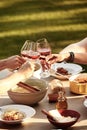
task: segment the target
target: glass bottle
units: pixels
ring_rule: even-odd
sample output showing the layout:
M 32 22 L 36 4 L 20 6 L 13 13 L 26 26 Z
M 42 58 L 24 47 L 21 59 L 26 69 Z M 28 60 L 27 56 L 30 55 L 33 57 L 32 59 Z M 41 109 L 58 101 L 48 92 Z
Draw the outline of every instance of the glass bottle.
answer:
M 65 92 L 63 91 L 59 91 L 58 94 L 57 102 L 56 107 L 56 109 L 60 110 L 61 109 L 67 109 L 68 106 L 66 97 L 65 96 Z

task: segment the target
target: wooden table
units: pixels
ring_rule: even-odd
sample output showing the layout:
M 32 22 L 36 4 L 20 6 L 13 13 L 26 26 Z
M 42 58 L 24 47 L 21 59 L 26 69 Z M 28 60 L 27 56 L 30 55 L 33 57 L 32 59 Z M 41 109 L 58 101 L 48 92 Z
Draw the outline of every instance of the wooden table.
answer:
M 54 126 L 49 123 L 46 117 L 42 112 L 41 114 L 41 109 L 43 109 L 43 108 L 47 110 L 55 109 L 55 103 L 49 103 L 47 98 L 47 94 L 44 99 L 38 104 L 32 107 L 36 110 L 36 112 L 35 116 L 34 116 L 30 119 L 23 123 L 19 125 L 7 125 L 0 122 L 0 130 L 10 130 L 8 129 L 17 130 L 58 130 L 58 129 L 54 127 Z M 68 109 L 72 109 L 78 111 L 81 115 L 81 116 L 77 123 L 71 127 L 67 129 L 70 130 L 87 130 L 87 108 L 85 108 L 84 104 L 83 106 L 84 99 L 84 95 L 77 95 L 70 93 L 69 87 L 69 83 L 66 79 L 66 81 L 62 81 L 63 85 L 65 88 L 67 99 L 68 105 Z M 2 95 L 4 96 L 0 96 L 0 106 L 11 104 L 13 104 L 13 103 L 9 97 L 5 95 L 6 96 Z M 49 82 L 55 78 L 51 77 L 47 79 L 45 79 Z M 50 89 L 48 92 L 49 93 Z

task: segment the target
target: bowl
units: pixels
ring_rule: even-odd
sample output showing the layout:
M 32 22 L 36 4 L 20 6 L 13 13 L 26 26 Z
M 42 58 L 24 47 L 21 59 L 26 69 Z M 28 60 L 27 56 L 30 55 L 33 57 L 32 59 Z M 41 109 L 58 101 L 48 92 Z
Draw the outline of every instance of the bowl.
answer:
M 26 89 L 21 87 L 17 87 L 19 86 L 17 85 L 9 90 L 8 91 L 8 96 L 16 103 L 29 105 L 33 105 L 41 101 L 45 96 L 48 89 L 48 84 L 45 80 L 39 79 L 27 79 L 24 83 L 28 84 L 26 85 L 37 86 L 38 90 L 39 88 L 40 90 L 41 91 L 29 92 L 30 91 Z
M 67 121 L 62 122 L 64 121 L 60 122 L 56 121 L 57 120 L 53 121 L 55 120 L 51 120 L 53 119 L 48 116 L 47 117 L 48 121 L 54 126 L 58 128 L 63 129 L 70 127 L 76 123 L 80 117 L 80 115 L 77 111 L 73 110 L 59 110 L 59 112 L 62 116 L 67 117 L 75 118 L 75 120 L 69 121 L 65 122 Z
M 70 86 L 70 90 L 72 93 L 79 94 L 87 94 L 87 83 L 86 78 L 87 80 L 87 73 L 83 73 L 75 75 L 74 75 L 69 78 Z M 76 80 L 78 77 L 79 81 L 82 81 L 80 82 L 79 82 Z M 84 81 L 84 82 L 83 83 L 83 81 Z M 85 81 L 86 81 L 86 82 L 85 82 Z
M 12 124 L 18 124 L 23 122 L 27 122 L 25 121 L 35 115 L 36 112 L 35 109 L 29 106 L 16 104 L 11 104 L 9 105 L 1 106 L 0 109 L 1 109 L 0 116 L 0 122 L 4 122 L 3 123 L 11 125 Z M 20 114 L 19 113 L 23 114 L 23 119 L 22 116 L 16 116 Z M 4 115 L 4 119 L 3 117 Z

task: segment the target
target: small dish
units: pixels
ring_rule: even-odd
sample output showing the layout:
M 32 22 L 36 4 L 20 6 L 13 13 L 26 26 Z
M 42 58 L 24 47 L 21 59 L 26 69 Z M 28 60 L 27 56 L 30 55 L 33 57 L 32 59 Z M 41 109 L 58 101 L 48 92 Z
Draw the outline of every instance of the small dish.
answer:
M 64 129 L 69 127 L 75 124 L 78 120 L 80 118 L 80 114 L 77 111 L 74 110 L 60 110 L 58 115 L 60 119 L 62 115 L 64 117 L 66 118 L 66 117 L 75 118 L 74 120 L 66 121 L 64 120 L 64 122 L 62 121 L 61 123 L 60 121 L 52 119 L 49 115 L 47 115 L 47 118 L 50 123 L 56 127 L 61 129 Z M 51 113 L 51 111 L 53 111 L 53 110 L 49 111 L 49 113 Z M 57 114 L 55 114 L 57 116 Z M 54 110 L 55 111 L 55 110 Z
M 62 67 L 67 70 L 69 75 L 64 75 L 64 76 L 56 74 L 54 76 L 59 79 L 63 80 L 67 79 L 72 75 L 77 74 L 77 73 L 82 71 L 82 67 L 80 65 L 72 63 L 67 63 L 61 62 L 63 63 L 55 63 L 51 66 L 51 70 L 52 68 L 56 73 L 57 69 L 58 68 Z
M 3 69 L 5 70 L 1 70 L 0 73 L 0 79 L 4 78 L 12 73 L 9 69 Z
M 36 112 L 34 108 L 33 110 L 33 108 L 29 106 L 23 105 L 13 104 L 15 105 L 9 105 L 3 106 L 1 107 L 0 116 L 0 121 L 7 124 L 18 124 L 23 122 L 28 118 L 30 118 L 35 115 Z M 24 118 L 17 120 L 6 120 L 2 118 L 4 113 L 9 110 L 17 110 L 23 113 L 24 114 Z

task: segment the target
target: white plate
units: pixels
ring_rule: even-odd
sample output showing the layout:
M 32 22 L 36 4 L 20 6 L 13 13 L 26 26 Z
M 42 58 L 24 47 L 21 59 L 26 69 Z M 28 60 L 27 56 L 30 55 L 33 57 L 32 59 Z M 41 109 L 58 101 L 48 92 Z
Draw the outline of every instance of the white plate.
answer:
M 61 62 L 63 63 L 55 63 L 51 66 L 51 70 L 52 69 L 56 71 L 58 67 L 62 67 L 67 70 L 70 75 L 72 75 L 76 74 L 82 70 L 82 67 L 80 65 L 72 63 L 67 63 Z M 57 74 L 58 78 L 63 79 L 65 79 L 65 77 L 58 75 Z
M 35 109 L 34 109 L 31 107 L 26 105 L 22 105 L 14 104 L 16 105 L 11 104 L 13 105 L 8 105 L 0 107 L 1 108 L 0 115 L 0 121 L 1 121 L 7 124 L 17 124 L 23 122 L 28 118 L 30 118 L 35 115 L 36 112 Z M 3 112 L 9 109 L 17 109 L 25 114 L 25 118 L 21 120 L 9 121 L 3 120 L 1 117 Z
M 83 103 L 86 108 L 87 106 L 87 99 L 85 99 Z
M 3 69 L 5 70 L 1 70 L 0 73 L 0 79 L 4 78 L 11 74 L 12 72 L 8 69 Z

